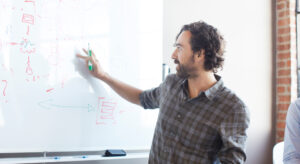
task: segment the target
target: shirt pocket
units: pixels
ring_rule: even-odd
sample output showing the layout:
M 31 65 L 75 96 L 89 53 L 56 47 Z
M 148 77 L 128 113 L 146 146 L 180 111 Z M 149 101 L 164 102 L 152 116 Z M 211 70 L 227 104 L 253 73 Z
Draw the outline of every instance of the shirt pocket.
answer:
M 201 122 L 197 123 L 190 126 L 187 126 L 181 130 L 179 141 L 182 146 L 186 149 L 192 151 L 196 151 L 201 152 L 206 151 L 204 152 L 215 151 L 220 147 L 222 141 L 217 129 L 214 128 L 205 123 Z

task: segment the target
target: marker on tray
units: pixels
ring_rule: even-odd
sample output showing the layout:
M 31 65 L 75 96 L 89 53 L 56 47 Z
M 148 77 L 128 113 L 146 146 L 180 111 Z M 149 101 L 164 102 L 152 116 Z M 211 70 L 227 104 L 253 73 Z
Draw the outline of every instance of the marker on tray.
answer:
M 88 42 L 88 54 L 91 58 L 92 54 L 91 49 L 90 50 L 90 45 Z M 93 65 L 92 67 L 92 63 L 89 59 L 88 64 L 89 70 L 92 71 L 93 67 L 92 69 Z
M 59 160 L 61 158 L 57 156 L 53 158 L 56 160 Z
M 86 155 L 82 155 L 84 156 L 75 156 L 72 158 L 78 158 L 76 159 L 80 158 L 85 159 L 89 157 Z

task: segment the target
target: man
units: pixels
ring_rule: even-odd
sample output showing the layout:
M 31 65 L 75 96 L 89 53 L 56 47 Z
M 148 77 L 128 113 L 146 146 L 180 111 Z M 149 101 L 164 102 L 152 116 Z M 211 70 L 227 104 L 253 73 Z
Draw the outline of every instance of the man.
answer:
M 154 89 L 143 91 L 123 83 L 113 78 L 102 69 L 94 55 L 90 57 L 78 55 L 81 58 L 93 61 L 94 69 L 91 73 L 96 77 L 104 81 L 122 97 L 131 102 L 146 108 L 160 108 L 160 111 L 156 127 L 148 163 L 175 164 L 195 163 L 199 164 L 220 163 L 243 163 L 246 159 L 245 149 L 246 133 L 249 123 L 248 110 L 243 102 L 232 92 L 224 86 L 220 76 L 213 74 L 221 67 L 223 62 L 224 42 L 222 36 L 218 33 L 217 29 L 201 21 L 184 26 L 176 37 L 175 50 L 172 55 L 172 58 L 177 65 L 176 69 L 177 71 L 176 75 L 169 75 L 161 85 Z
M 300 162 L 300 99 L 297 99 L 295 102 L 291 103 L 288 110 L 286 119 L 286 123 L 284 139 L 284 155 L 283 159 L 285 164 L 299 164 Z

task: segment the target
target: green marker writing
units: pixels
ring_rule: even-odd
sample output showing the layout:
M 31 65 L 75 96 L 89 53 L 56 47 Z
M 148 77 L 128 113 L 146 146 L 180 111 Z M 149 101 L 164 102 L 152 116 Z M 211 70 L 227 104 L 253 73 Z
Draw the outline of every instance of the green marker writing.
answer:
M 91 49 L 90 50 L 90 45 L 88 42 L 88 54 L 91 58 L 92 54 Z M 92 69 L 93 65 L 92 67 L 92 63 L 89 59 L 88 64 L 89 70 L 92 71 L 93 67 Z

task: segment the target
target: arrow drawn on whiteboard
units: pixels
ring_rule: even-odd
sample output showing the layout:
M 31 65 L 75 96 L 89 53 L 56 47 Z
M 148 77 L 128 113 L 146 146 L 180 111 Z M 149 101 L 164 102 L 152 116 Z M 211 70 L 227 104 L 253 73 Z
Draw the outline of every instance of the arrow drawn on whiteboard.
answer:
M 65 105 L 54 104 L 52 99 L 47 99 L 49 100 L 42 101 L 38 103 L 39 106 L 46 109 L 69 109 L 73 110 L 76 109 L 78 110 L 83 109 L 89 111 L 87 112 L 95 111 L 95 107 L 89 104 L 82 106 Z

